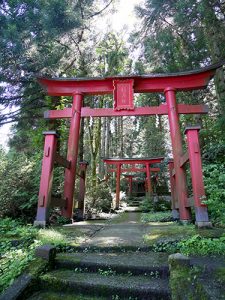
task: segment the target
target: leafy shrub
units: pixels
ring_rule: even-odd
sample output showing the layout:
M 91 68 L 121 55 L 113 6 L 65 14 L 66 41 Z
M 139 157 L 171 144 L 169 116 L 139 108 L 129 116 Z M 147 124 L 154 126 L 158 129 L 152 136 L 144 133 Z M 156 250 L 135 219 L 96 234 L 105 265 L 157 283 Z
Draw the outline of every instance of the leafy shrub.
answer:
M 57 249 L 66 248 L 69 242 L 65 235 L 53 229 L 38 229 L 28 225 L 24 226 L 18 221 L 8 218 L 0 220 L 0 265 L 0 291 L 4 290 L 13 282 L 15 278 L 19 276 L 34 258 L 35 248 L 40 245 L 47 244 L 51 244 L 56 245 Z
M 6 218 L 1 220 L 0 221 L 0 235 L 5 237 L 6 238 L 18 238 L 20 239 L 33 238 L 35 237 L 37 233 L 37 229 L 32 226 L 23 226 L 21 222 L 17 220 L 13 220 L 10 218 Z
M 92 188 L 92 189 L 88 191 L 86 198 L 86 209 L 87 211 L 108 212 L 110 211 L 112 202 L 112 197 L 110 189 L 108 185 L 104 182 L 103 182 L 96 187 L 97 188 Z
M 1 243 L 0 247 L 4 252 L 1 257 L 0 279 L 0 289 L 1 291 L 8 287 L 13 282 L 15 278 L 21 274 L 21 273 L 28 265 L 34 258 L 34 253 L 35 249 L 38 244 L 37 243 L 33 243 L 27 247 L 16 247 L 12 247 L 10 243 Z
M 153 199 L 149 197 L 145 197 L 142 202 L 140 206 L 140 208 L 142 211 L 147 213 L 148 212 L 153 211 L 154 206 L 153 201 Z
M 208 205 L 208 209 L 210 216 L 210 218 L 213 223 L 217 225 L 224 226 L 225 224 L 225 188 L 224 190 L 225 182 L 225 165 L 216 163 L 215 164 L 211 164 L 204 166 L 204 180 L 207 198 L 208 199 L 204 202 Z
M 225 255 L 225 236 L 223 236 L 219 238 L 204 238 L 199 235 L 195 235 L 187 239 L 179 242 L 178 245 L 179 251 L 184 254 L 189 255 Z
M 41 159 L 39 155 L 30 159 L 24 154 L 20 153 L 20 155 L 14 152 L 9 152 L 7 155 L 1 152 L 0 153 L 1 157 L 0 158 L 1 159 L 5 160 L 3 168 L 1 168 L 0 173 L 1 180 L 0 191 L 0 217 L 5 217 L 22 218 L 28 221 L 33 221 L 36 211 L 38 195 L 40 175 L 41 171 Z
M 162 198 L 164 197 L 158 197 L 158 198 L 155 202 L 154 200 L 153 206 L 153 210 L 158 212 L 163 211 L 167 211 L 171 209 L 171 205 L 170 201 L 166 201 L 166 200 Z
M 8 287 L 19 274 L 28 266 L 29 262 L 33 260 L 35 247 L 40 243 L 35 240 L 38 230 L 31 226 L 26 226 L 22 225 L 20 221 L 9 219 L 11 218 L 0 219 L 0 234 L 1 238 L 0 243 L 0 258 L 1 262 L 0 273 L 0 289 L 1 291 Z
M 151 212 L 147 213 L 142 213 L 141 220 L 141 221 L 145 223 L 152 222 L 167 222 L 172 221 L 172 219 L 171 212 Z

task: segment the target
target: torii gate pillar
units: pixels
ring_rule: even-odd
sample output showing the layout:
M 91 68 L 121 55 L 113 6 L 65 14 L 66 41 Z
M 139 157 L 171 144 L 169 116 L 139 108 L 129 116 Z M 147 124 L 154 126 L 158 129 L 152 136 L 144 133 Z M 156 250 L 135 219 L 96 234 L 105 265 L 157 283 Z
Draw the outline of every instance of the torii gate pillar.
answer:
M 71 166 L 70 169 L 66 169 L 65 173 L 64 192 L 64 197 L 68 206 L 62 210 L 62 216 L 72 219 L 73 210 L 73 206 L 74 200 L 73 200 L 75 184 L 76 170 L 77 159 L 78 153 L 79 137 L 80 129 L 81 109 L 83 101 L 83 95 L 80 93 L 74 93 L 73 96 L 72 114 L 70 127 L 68 145 L 67 160 L 71 162 Z
M 177 191 L 178 200 L 179 206 L 180 220 L 185 223 L 190 221 L 191 219 L 190 209 L 187 206 L 186 208 L 188 195 L 187 194 L 186 175 L 184 169 L 180 167 L 180 159 L 183 153 L 182 145 L 182 141 L 179 123 L 179 117 L 177 105 L 176 101 L 175 90 L 174 88 L 169 87 L 164 90 L 168 107 L 168 114 L 172 147 L 174 162 L 174 167 L 176 174 L 175 178 Z
M 205 192 L 203 178 L 202 165 L 200 149 L 198 134 L 199 129 L 200 131 L 200 126 L 190 126 L 185 128 L 185 133 L 187 137 L 188 146 L 188 150 L 190 165 L 192 182 L 194 202 L 195 212 L 196 224 L 199 228 L 202 227 L 212 227 L 211 221 L 209 222 L 207 206 L 203 202 L 205 199 Z
M 119 209 L 120 199 L 120 184 L 121 168 L 121 164 L 117 164 L 116 180 L 116 200 L 115 209 Z
M 85 185 L 86 173 L 87 167 L 89 163 L 85 161 L 83 161 L 79 163 L 80 167 L 80 182 L 79 187 L 78 204 L 78 215 L 77 217 L 79 221 L 82 221 L 84 219 L 85 209 Z
M 171 202 L 172 216 L 174 220 L 179 220 L 179 210 L 177 209 L 178 207 L 178 202 L 176 190 L 175 181 L 175 177 L 173 176 L 174 162 L 172 161 L 170 161 L 169 164 L 170 181 L 171 195 Z

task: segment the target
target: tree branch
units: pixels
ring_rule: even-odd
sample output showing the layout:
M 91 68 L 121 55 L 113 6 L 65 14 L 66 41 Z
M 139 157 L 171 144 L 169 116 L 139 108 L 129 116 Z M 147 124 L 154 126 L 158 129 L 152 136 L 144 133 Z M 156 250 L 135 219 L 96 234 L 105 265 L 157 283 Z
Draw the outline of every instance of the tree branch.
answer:
M 93 14 L 89 16 L 87 16 L 87 20 L 88 19 L 92 18 L 100 14 L 109 7 L 114 0 L 110 0 L 108 4 L 102 9 L 100 11 L 96 12 Z

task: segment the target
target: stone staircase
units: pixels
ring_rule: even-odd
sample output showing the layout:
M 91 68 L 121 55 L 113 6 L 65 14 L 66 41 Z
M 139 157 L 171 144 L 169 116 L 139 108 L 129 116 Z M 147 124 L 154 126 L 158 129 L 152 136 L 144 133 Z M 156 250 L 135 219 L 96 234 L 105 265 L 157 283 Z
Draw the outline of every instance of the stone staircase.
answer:
M 74 299 L 103 299 L 119 300 L 122 299 L 132 300 L 147 299 L 170 299 L 170 295 L 168 279 L 169 274 L 167 262 L 168 258 L 166 254 L 160 253 L 133 251 L 126 251 L 126 249 L 115 250 L 110 251 L 103 248 L 99 250 L 89 248 L 81 250 L 83 252 L 69 253 L 68 254 L 62 253 L 57 255 L 54 269 L 45 274 L 40 277 L 39 291 L 30 296 L 29 300 L 33 300 L 50 299 L 55 300 L 63 298 L 67 300 Z
M 131 199 L 130 199 L 128 203 L 129 206 L 134 207 L 139 207 L 141 204 L 143 200 L 143 197 L 136 197 Z

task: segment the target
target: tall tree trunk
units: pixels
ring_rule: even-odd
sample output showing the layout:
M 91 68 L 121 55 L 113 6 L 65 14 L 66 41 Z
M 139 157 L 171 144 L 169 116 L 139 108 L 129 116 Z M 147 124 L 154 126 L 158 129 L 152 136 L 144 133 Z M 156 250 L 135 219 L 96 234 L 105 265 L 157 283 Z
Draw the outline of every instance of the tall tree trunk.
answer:
M 225 38 L 224 34 L 225 30 L 225 27 L 220 20 L 218 20 L 212 5 L 209 0 L 204 0 L 203 2 L 205 10 L 204 18 L 203 21 L 205 25 L 205 34 L 207 38 L 208 42 L 209 48 L 213 62 L 215 63 L 224 58 L 225 42 Z M 219 107 L 219 112 L 223 119 L 225 124 L 225 71 L 223 67 L 216 71 L 215 80 L 215 84 Z

